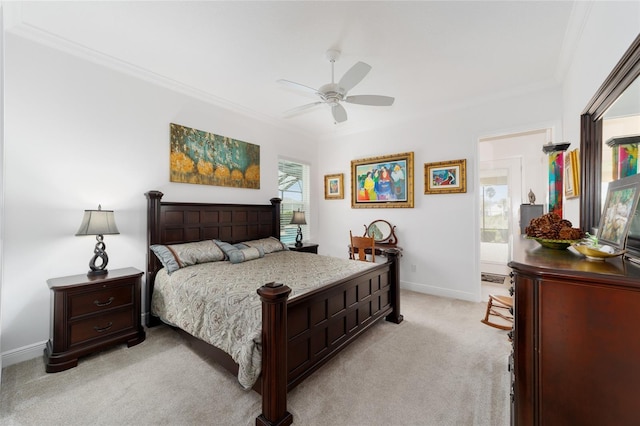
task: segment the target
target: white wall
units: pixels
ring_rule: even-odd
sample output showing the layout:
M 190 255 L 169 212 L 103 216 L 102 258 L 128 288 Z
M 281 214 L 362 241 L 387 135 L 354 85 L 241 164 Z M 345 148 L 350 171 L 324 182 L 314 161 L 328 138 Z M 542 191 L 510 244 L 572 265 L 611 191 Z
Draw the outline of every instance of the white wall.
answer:
M 244 117 L 139 79 L 32 42 L 11 34 L 6 34 L 6 52 L 5 205 L 4 214 L 5 232 L 4 279 L 2 291 L 2 349 L 5 355 L 5 365 L 42 353 L 42 346 L 49 336 L 50 315 L 48 278 L 86 273 L 95 243 L 94 237 L 74 237 L 85 209 L 95 209 L 100 203 L 104 209 L 114 209 L 121 235 L 105 236 L 110 269 L 131 266 L 144 271 L 146 262 L 146 200 L 143 193 L 154 188 L 165 193 L 164 199 L 171 201 L 203 201 L 233 203 L 269 203 L 269 199 L 277 195 L 277 159 L 279 155 L 304 160 L 315 168 L 315 143 L 299 143 L 306 139 L 301 135 L 284 132 L 252 118 Z M 172 122 L 261 145 L 261 189 L 257 190 L 169 183 L 169 126 Z
M 480 137 L 514 129 L 521 131 L 542 128 L 539 124 L 552 122 L 559 117 L 561 101 L 559 87 L 511 98 L 495 100 L 486 104 L 424 117 L 396 127 L 374 132 L 349 136 L 336 141 L 326 141 L 324 150 L 319 153 L 319 174 L 345 173 L 345 200 L 321 200 L 319 207 L 320 224 L 319 253 L 346 253 L 349 229 L 362 233 L 364 226 L 375 219 L 385 219 L 397 226 L 398 243 L 404 249 L 401 264 L 401 278 L 403 287 L 423 292 L 474 301 L 480 301 L 479 246 L 477 184 L 477 145 Z M 404 152 L 414 151 L 414 209 L 351 209 L 350 160 Z M 424 163 L 467 158 L 467 193 L 424 195 Z

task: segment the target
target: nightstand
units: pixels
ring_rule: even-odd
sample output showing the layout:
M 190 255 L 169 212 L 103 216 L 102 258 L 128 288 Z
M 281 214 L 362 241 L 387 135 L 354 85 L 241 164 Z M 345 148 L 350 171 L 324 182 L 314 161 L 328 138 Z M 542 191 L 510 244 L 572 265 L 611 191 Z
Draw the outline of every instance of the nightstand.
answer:
M 104 349 L 120 343 L 126 343 L 130 347 L 142 342 L 146 336 L 141 321 L 141 280 L 142 272 L 134 268 L 110 270 L 106 275 L 89 277 L 85 274 L 46 280 L 51 292 L 51 309 L 52 315 L 50 337 L 44 352 L 44 360 L 47 373 L 59 372 L 77 366 L 78 358 Z
M 318 250 L 318 244 L 310 243 L 302 243 L 304 244 L 300 247 L 296 247 L 296 246 L 292 244 L 287 247 L 292 251 L 305 252 L 317 254 Z

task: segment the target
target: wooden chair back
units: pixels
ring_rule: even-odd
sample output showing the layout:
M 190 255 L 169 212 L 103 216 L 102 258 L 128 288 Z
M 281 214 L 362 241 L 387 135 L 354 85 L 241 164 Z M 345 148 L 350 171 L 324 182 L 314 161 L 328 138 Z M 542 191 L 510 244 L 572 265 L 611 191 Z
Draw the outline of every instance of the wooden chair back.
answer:
M 375 239 L 371 237 L 359 236 L 353 236 L 350 230 L 350 242 L 351 258 L 362 261 L 366 261 L 375 262 Z M 367 257 L 367 248 L 370 252 L 370 261 Z

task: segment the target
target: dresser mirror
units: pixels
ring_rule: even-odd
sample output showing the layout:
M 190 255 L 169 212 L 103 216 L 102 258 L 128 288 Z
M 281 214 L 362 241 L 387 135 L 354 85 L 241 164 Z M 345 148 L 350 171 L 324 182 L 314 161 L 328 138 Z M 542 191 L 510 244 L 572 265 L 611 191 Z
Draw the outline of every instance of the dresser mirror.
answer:
M 395 226 L 391 225 L 388 221 L 380 219 L 372 221 L 369 225 L 365 225 L 365 236 L 373 237 L 376 243 L 385 244 L 395 246 L 397 243 L 397 238 L 395 235 Z
M 582 192 L 580 199 L 580 223 L 583 230 L 590 232 L 599 225 L 603 202 L 609 182 L 613 180 L 614 172 L 614 157 L 617 138 L 640 134 L 640 43 L 640 34 L 635 40 L 600 88 L 588 104 L 581 117 L 580 168 L 580 185 Z

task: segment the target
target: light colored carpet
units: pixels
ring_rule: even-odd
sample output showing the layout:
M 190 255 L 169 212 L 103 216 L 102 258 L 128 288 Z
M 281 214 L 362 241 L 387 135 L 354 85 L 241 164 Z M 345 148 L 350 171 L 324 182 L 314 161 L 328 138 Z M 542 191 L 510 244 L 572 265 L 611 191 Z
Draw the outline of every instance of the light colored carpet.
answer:
M 386 322 L 379 323 L 289 394 L 288 409 L 294 415 L 294 425 L 475 425 L 500 426 L 509 424 L 509 376 L 507 362 L 510 346 L 505 332 L 481 324 L 486 305 L 432 296 L 403 290 L 401 299 L 404 322 L 398 325 Z M 146 341 L 129 349 L 124 345 L 80 359 L 78 367 L 55 374 L 45 373 L 42 359 L 35 359 L 5 368 L 2 375 L 0 402 L 0 425 L 253 425 L 262 408 L 258 393 L 242 390 L 234 377 L 225 370 L 193 352 L 175 331 L 162 326 L 148 329 Z

